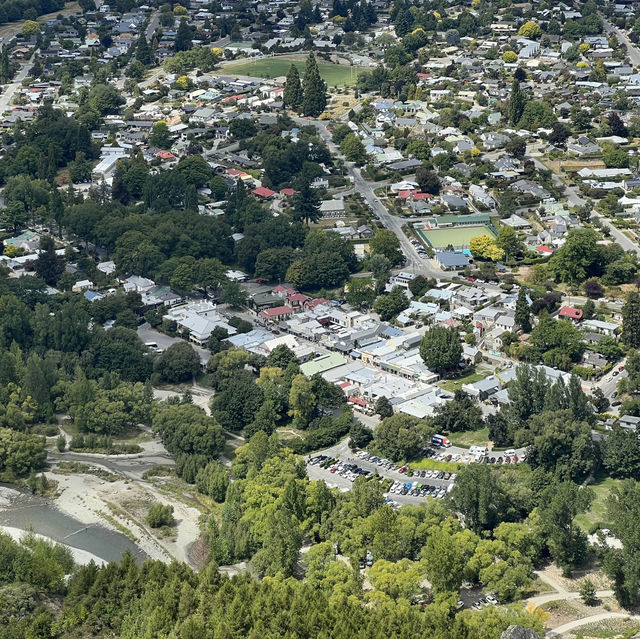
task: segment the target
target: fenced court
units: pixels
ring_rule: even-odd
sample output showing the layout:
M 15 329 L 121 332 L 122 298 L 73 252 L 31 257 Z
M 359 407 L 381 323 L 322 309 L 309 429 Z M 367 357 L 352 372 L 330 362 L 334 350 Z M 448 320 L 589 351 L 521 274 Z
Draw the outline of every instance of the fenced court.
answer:
M 481 235 L 487 235 L 491 237 L 495 237 L 495 233 L 488 225 L 482 226 L 465 226 L 448 228 L 430 229 L 414 229 L 428 245 L 437 250 L 451 246 L 455 249 L 464 249 L 468 248 L 471 238 Z

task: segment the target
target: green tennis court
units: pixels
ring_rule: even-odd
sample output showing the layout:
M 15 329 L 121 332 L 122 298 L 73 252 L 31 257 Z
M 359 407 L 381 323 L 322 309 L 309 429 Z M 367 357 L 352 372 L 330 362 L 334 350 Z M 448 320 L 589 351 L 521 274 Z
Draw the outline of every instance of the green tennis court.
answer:
M 417 231 L 426 242 L 435 249 L 441 249 L 452 245 L 455 249 L 468 248 L 471 238 L 481 235 L 487 235 L 494 237 L 494 233 L 488 226 L 461 227 L 432 229 L 421 229 Z

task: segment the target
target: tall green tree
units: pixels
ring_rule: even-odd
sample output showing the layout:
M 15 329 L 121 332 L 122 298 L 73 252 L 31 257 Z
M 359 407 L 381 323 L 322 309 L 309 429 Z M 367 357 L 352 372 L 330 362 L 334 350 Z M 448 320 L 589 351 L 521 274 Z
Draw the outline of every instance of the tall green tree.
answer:
M 458 332 L 454 327 L 449 328 L 442 326 L 433 326 L 425 335 L 420 345 L 420 354 L 423 360 L 429 369 L 442 375 L 452 371 L 459 367 L 462 354 L 462 346 Z
M 318 117 L 325 109 L 327 103 L 326 90 L 326 84 L 320 75 L 317 63 L 312 51 L 308 57 L 305 72 L 303 86 L 303 92 L 302 111 L 305 116 Z
M 623 321 L 621 338 L 624 343 L 631 347 L 636 348 L 640 347 L 640 293 L 633 291 L 628 294 L 622 310 Z
M 515 314 L 515 323 L 523 332 L 528 333 L 531 331 L 530 307 L 527 298 L 527 292 L 524 287 L 520 287 L 516 303 Z
M 517 125 L 521 118 L 528 100 L 526 93 L 521 88 L 519 80 L 514 79 L 511 88 L 508 104 L 508 116 L 509 122 L 513 125 Z
M 182 17 L 180 21 L 176 34 L 174 42 L 174 51 L 178 52 L 190 50 L 193 47 L 191 30 L 187 23 L 186 18 Z
M 286 79 L 283 96 L 284 105 L 297 111 L 303 103 L 303 90 L 298 70 L 295 64 L 291 64 L 290 68 L 287 74 Z
M 144 32 L 142 32 L 139 37 L 136 48 L 136 59 L 142 64 L 146 66 L 152 65 L 154 60 L 153 52 L 145 36 Z
M 312 222 L 316 222 L 320 219 L 322 215 L 320 211 L 320 197 L 316 189 L 312 188 L 308 180 L 302 179 L 299 182 L 298 190 L 293 199 L 293 216 L 295 220 L 304 221 L 307 225 Z

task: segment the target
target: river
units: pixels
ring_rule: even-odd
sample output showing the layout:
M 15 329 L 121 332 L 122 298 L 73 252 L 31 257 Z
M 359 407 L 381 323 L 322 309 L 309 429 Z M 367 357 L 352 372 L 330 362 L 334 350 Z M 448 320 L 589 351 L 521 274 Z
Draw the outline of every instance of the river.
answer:
M 123 534 L 109 529 L 99 524 L 85 524 L 59 511 L 51 501 L 5 484 L 0 484 L 0 526 L 5 526 L 32 531 L 62 544 L 88 552 L 108 562 L 118 561 L 127 549 L 136 559 L 138 564 L 148 557 L 133 541 Z

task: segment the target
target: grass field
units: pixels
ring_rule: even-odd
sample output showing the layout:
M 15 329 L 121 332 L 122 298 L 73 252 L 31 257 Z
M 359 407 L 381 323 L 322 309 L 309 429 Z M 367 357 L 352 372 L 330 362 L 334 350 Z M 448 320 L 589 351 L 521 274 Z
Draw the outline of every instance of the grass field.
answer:
M 220 74 L 234 74 L 269 79 L 286 75 L 293 61 L 298 69 L 300 76 L 303 77 L 307 58 L 299 56 L 285 57 L 264 58 L 253 61 L 243 61 L 225 66 L 221 69 Z M 360 68 L 318 61 L 318 66 L 320 74 L 329 87 L 340 86 L 350 86 L 355 84 Z
M 606 514 L 606 502 L 612 488 L 620 483 L 621 480 L 618 480 L 607 477 L 605 478 L 598 478 L 589 486 L 595 491 L 595 498 L 591 506 L 590 510 L 576 517 L 576 521 L 586 532 L 593 523 L 602 522 L 605 527 L 609 524 Z
M 453 445 L 467 448 L 474 445 L 486 446 L 489 442 L 489 433 L 488 426 L 474 431 L 466 431 L 455 433 L 451 433 L 448 437 L 452 444 Z
M 464 247 L 468 247 L 470 241 L 473 237 L 484 234 L 493 238 L 494 234 L 488 226 L 476 226 L 474 227 L 463 227 L 434 229 L 430 230 L 422 229 L 415 231 L 420 235 L 435 249 L 440 249 L 445 248 L 450 245 L 455 248 Z

